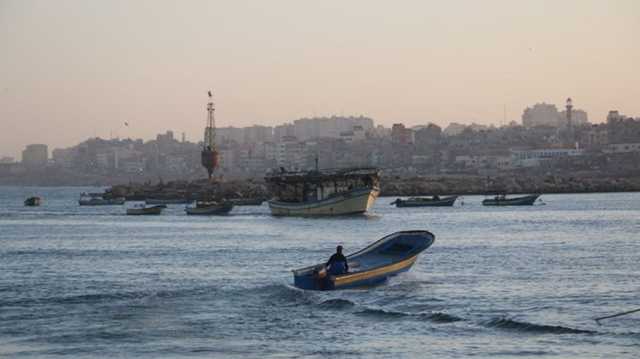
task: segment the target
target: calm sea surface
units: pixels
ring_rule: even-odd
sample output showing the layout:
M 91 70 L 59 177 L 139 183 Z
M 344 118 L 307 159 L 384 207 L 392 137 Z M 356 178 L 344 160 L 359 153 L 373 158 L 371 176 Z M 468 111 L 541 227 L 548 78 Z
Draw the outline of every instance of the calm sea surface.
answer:
M 79 207 L 76 202 L 79 192 L 96 189 L 0 187 L 0 357 L 232 357 L 316 357 L 433 358 L 470 357 L 640 358 L 640 313 L 596 323 L 592 318 L 640 307 L 640 193 L 565 195 L 543 195 L 544 206 L 494 208 L 481 206 L 482 196 L 467 196 L 453 208 L 396 208 L 389 205 L 391 198 L 380 198 L 368 216 L 323 219 L 270 217 L 268 207 L 237 207 L 226 217 L 187 217 L 181 205 L 170 206 L 162 216 L 138 217 L 124 215 L 125 206 Z M 436 243 L 420 257 L 412 270 L 372 289 L 329 292 L 309 292 L 292 288 L 291 269 L 327 260 L 339 243 L 350 253 L 389 233 L 409 229 L 427 229 L 436 235 Z M 44 205 L 34 208 L 23 207 L 22 200 L 34 194 L 44 197 Z

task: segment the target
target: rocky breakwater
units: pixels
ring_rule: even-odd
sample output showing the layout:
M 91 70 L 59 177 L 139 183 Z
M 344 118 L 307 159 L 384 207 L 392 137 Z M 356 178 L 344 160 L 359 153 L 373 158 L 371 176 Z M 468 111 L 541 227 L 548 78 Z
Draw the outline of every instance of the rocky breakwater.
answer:
M 569 175 L 524 175 L 508 174 L 497 176 L 455 175 L 425 176 L 419 176 L 407 178 L 393 177 L 381 177 L 381 196 L 406 196 L 460 194 L 483 194 L 501 192 L 516 194 L 521 193 L 581 193 L 604 192 L 619 192 L 640 191 L 640 176 L 629 176 L 621 177 L 604 175 L 600 173 L 588 173 L 573 173 Z
M 196 181 L 174 181 L 165 183 L 161 182 L 153 184 L 151 183 L 132 183 L 124 185 L 115 185 L 106 191 L 107 194 L 114 197 L 124 197 L 128 200 L 142 200 L 153 199 L 176 200 L 217 200 L 269 198 L 265 184 L 261 182 L 247 181 L 218 181 L 198 180 Z

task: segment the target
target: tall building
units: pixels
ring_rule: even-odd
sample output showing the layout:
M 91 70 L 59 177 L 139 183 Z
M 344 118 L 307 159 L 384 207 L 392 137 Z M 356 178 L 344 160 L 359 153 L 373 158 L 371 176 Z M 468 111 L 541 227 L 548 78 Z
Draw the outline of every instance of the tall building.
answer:
M 287 123 L 277 126 L 274 127 L 274 141 L 278 142 L 282 142 L 285 138 L 294 137 L 295 135 L 295 128 L 293 124 L 290 124 Z
M 31 144 L 26 146 L 25 150 L 22 151 L 22 162 L 26 167 L 31 167 L 46 166 L 48 159 L 48 149 L 47 145 L 43 144 Z
M 216 129 L 216 137 L 220 143 L 235 142 L 239 144 L 243 142 L 245 137 L 244 132 L 245 128 L 225 127 L 221 127 Z
M 391 134 L 392 143 L 399 144 L 410 144 L 414 143 L 414 131 L 410 129 L 405 127 L 403 123 L 397 123 L 392 125 Z
M 544 103 L 538 103 L 531 107 L 527 107 L 524 111 L 522 115 L 522 122 L 524 127 L 528 128 L 544 126 L 553 127 L 558 127 L 559 113 L 555 105 L 551 104 L 547 104 L 543 102 Z
M 253 126 L 244 128 L 244 144 L 251 144 L 265 142 L 269 142 L 273 141 L 273 128 L 268 126 L 253 125 Z
M 356 117 L 352 116 L 347 117 L 341 116 L 334 116 L 330 117 L 326 117 L 304 118 L 294 121 L 294 133 L 297 138 L 304 141 L 305 140 L 321 138 L 341 138 L 341 134 L 350 131 L 354 131 L 354 128 L 362 129 L 365 133 L 371 131 L 374 127 L 374 123 L 372 119 L 367 117 L 361 116 Z

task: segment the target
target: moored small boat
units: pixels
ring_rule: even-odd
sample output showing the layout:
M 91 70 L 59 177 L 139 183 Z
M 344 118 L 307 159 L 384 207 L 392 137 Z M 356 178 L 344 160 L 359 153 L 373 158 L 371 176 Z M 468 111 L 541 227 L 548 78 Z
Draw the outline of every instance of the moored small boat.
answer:
M 186 207 L 185 212 L 189 215 L 221 215 L 228 214 L 233 208 L 233 204 L 229 202 L 217 202 L 197 201 L 195 207 Z
M 96 193 L 82 193 L 80 198 L 78 202 L 80 206 L 88 206 L 111 205 L 122 205 L 126 202 L 124 197 L 119 197 L 105 198 L 102 194 Z
M 390 277 L 410 269 L 416 261 L 419 254 L 430 246 L 435 241 L 435 236 L 430 232 L 421 230 L 397 232 L 386 236 L 363 249 L 346 257 L 349 267 L 352 271 L 338 275 L 328 275 L 324 264 L 320 264 L 295 270 L 293 270 L 294 284 L 297 288 L 312 290 L 329 290 L 350 288 L 374 285 L 385 281 Z
M 159 215 L 163 212 L 162 211 L 166 206 L 159 205 L 157 206 L 146 207 L 144 206 L 136 207 L 127 209 L 126 212 L 127 215 Z
M 421 207 L 432 206 L 436 207 L 449 206 L 453 206 L 458 196 L 452 196 L 440 198 L 437 196 L 433 196 L 432 198 L 416 197 L 412 197 L 405 200 L 399 198 L 395 201 L 390 204 L 396 204 L 396 207 Z
M 40 206 L 42 201 L 40 197 L 35 196 L 27 198 L 24 202 L 25 207 L 26 206 L 30 206 L 34 207 L 36 206 Z
M 507 198 L 505 194 L 500 194 L 491 199 L 486 199 L 482 201 L 482 204 L 486 206 L 504 206 L 527 205 L 533 205 L 540 195 L 536 194 L 518 197 L 511 198 Z

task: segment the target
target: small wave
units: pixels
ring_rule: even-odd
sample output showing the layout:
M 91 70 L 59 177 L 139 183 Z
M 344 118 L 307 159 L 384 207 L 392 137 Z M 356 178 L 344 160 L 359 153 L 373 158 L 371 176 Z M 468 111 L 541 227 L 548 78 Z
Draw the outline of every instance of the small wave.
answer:
M 421 315 L 425 317 L 434 322 L 441 323 L 450 323 L 455 322 L 462 321 L 465 319 L 450 314 L 439 312 L 432 312 L 434 313 L 425 314 L 427 313 L 421 314 Z
M 453 315 L 441 312 L 423 313 L 412 313 L 375 308 L 367 308 L 359 312 L 354 313 L 358 315 L 375 317 L 382 318 L 418 318 L 425 319 L 431 321 L 435 323 L 451 323 L 465 320 L 464 319 Z
M 380 318 L 397 318 L 406 317 L 410 315 L 410 314 L 402 312 L 387 310 L 381 309 L 365 308 L 364 310 L 354 313 L 357 315 L 368 316 Z
M 159 290 L 137 291 L 113 292 L 86 294 L 35 298 L 21 299 L 5 301 L 0 301 L 0 308 L 7 306 L 24 306 L 33 305 L 52 304 L 56 305 L 91 304 L 103 302 L 109 302 L 133 300 L 141 300 L 155 298 L 173 298 L 210 293 L 215 291 L 215 287 L 199 287 L 197 288 L 175 290 Z
M 485 323 L 486 326 L 502 329 L 512 330 L 530 333 L 541 334 L 591 334 L 595 333 L 594 331 L 577 329 L 568 327 L 538 324 L 526 322 L 522 322 L 506 318 L 495 318 Z
M 333 309 L 340 309 L 347 308 L 355 306 L 355 303 L 351 301 L 346 299 L 336 298 L 337 299 L 332 299 L 326 300 L 320 303 L 320 306 L 327 307 L 329 307 Z

